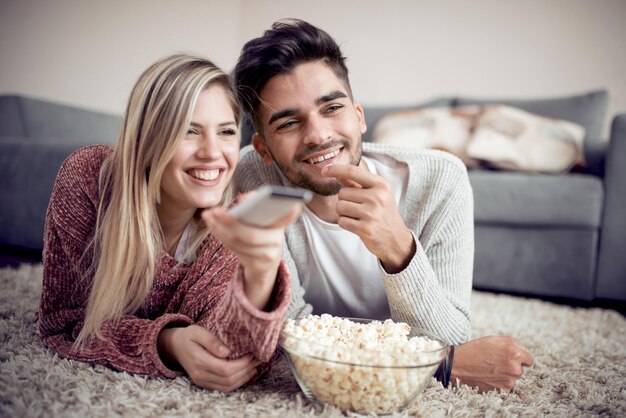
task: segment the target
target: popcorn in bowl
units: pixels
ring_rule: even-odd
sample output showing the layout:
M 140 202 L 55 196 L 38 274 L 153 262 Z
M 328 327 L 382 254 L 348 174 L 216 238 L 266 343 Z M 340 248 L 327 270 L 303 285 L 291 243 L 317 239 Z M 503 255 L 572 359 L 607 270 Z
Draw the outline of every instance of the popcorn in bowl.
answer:
M 280 345 L 288 354 L 289 363 L 299 385 L 307 397 L 334 405 L 345 411 L 384 414 L 398 410 L 419 394 L 446 355 L 449 346 L 423 332 L 417 332 L 405 323 L 396 323 L 391 320 L 379 321 L 363 319 L 334 317 L 328 314 L 318 315 L 309 315 L 297 321 L 288 318 L 281 333 Z

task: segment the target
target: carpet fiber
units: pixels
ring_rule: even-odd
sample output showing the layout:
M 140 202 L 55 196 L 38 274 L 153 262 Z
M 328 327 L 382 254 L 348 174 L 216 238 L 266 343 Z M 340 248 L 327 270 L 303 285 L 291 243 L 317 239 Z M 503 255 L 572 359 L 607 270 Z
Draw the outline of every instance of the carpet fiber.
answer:
M 134 417 L 259 417 L 344 416 L 339 409 L 307 401 L 301 393 L 284 361 L 279 362 L 269 375 L 246 388 L 227 394 L 199 389 L 184 377 L 173 380 L 144 378 L 60 358 L 41 346 L 37 333 L 36 313 L 41 286 L 42 266 L 23 265 L 19 269 L 9 268 L 0 269 L 0 417 L 103 417 L 123 416 Z M 492 416 L 626 416 L 626 319 L 615 311 L 599 309 L 577 309 L 536 300 L 478 292 L 472 294 L 473 336 L 513 334 L 535 356 L 535 366 L 528 369 L 512 393 L 479 394 L 464 386 L 448 390 L 433 381 L 409 408 L 393 416 L 457 417 Z

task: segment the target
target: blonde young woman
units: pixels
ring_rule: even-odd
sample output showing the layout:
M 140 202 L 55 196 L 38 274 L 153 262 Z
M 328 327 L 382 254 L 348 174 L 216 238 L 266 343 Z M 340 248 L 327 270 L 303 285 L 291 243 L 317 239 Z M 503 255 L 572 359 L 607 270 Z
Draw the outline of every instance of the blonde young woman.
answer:
M 141 75 L 132 92 L 116 148 L 95 145 L 80 149 L 67 158 L 59 171 L 46 216 L 43 286 L 40 307 L 40 333 L 43 343 L 62 356 L 148 376 L 175 377 L 185 373 L 199 386 L 224 391 L 234 390 L 255 376 L 258 364 L 268 361 L 275 351 L 279 331 L 290 300 L 290 278 L 280 258 L 284 227 L 298 216 L 298 208 L 270 227 L 262 229 L 244 225 L 228 214 L 223 206 L 238 157 L 240 111 L 227 75 L 207 59 L 178 54 L 156 62 Z

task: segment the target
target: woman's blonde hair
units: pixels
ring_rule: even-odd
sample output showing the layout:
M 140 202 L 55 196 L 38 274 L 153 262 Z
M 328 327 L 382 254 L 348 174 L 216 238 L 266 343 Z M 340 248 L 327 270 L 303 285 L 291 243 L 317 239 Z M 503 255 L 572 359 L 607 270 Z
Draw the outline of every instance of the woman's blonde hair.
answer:
M 237 125 L 240 121 L 240 110 L 229 76 L 211 62 L 201 57 L 180 54 L 164 58 L 154 63 L 140 76 L 131 93 L 123 125 L 114 151 L 104 163 L 100 173 L 100 185 L 101 197 L 93 240 L 88 252 L 91 258 L 91 267 L 89 275 L 93 277 L 84 323 L 76 341 L 76 345 L 84 344 L 92 335 L 102 339 L 101 326 L 106 320 L 119 320 L 123 314 L 131 314 L 140 308 L 151 288 L 157 262 L 165 247 L 164 240 L 156 209 L 160 199 L 160 186 L 164 170 L 187 131 L 198 96 L 207 87 L 216 83 L 222 86 L 230 99 Z M 198 221 L 198 232 L 188 253 L 195 252 L 207 233 L 203 223 Z

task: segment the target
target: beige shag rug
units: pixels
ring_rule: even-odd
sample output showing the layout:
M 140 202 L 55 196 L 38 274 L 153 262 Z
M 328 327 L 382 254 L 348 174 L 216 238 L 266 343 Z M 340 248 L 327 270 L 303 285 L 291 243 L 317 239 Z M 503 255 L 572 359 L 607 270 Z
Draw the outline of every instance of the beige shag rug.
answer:
M 37 332 L 36 313 L 41 286 L 42 266 L 22 265 L 19 269 L 9 268 L 0 269 L 0 417 L 290 417 L 315 416 L 337 417 L 346 416 L 336 408 L 311 402 L 303 396 L 284 361 L 279 362 L 268 376 L 246 388 L 227 394 L 199 389 L 184 377 L 173 380 L 144 378 L 60 358 L 40 345 Z M 495 393 L 479 394 L 466 387 L 445 389 L 433 380 L 423 393 L 405 410 L 392 416 L 456 417 L 493 416 L 556 416 L 560 417 L 603 416 L 626 417 L 626 319 L 615 311 L 599 309 L 577 309 L 536 300 L 478 292 L 474 292 L 472 299 L 474 337 L 486 335 L 513 335 L 534 354 L 536 364 L 528 369 L 511 394 Z

